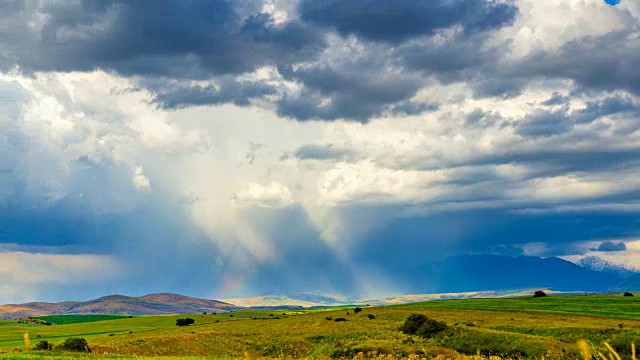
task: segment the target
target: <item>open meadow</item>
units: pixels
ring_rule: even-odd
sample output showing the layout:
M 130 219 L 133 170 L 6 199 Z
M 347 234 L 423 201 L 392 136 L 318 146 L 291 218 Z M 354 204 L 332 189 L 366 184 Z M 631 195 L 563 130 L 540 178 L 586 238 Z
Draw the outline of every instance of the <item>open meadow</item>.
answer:
M 120 317 L 103 319 L 90 316 L 74 315 L 28 319 L 0 320 L 0 359 L 50 358 L 55 359 L 157 357 L 228 358 L 383 358 L 460 358 L 464 355 L 498 356 L 508 358 L 567 359 L 584 357 L 578 344 L 579 340 L 587 340 L 582 346 L 583 351 L 609 353 L 603 342 L 608 342 L 625 359 L 631 359 L 632 343 L 640 343 L 640 300 L 636 297 L 608 296 L 551 296 L 543 298 L 486 299 L 448 300 L 379 307 L 363 307 L 357 314 L 353 308 L 319 309 L 296 311 L 243 310 L 214 315 L 208 314 Z M 446 328 L 429 336 L 408 335 L 398 330 L 413 312 L 446 323 Z M 34 347 L 41 339 L 56 345 L 71 337 L 87 339 L 92 354 L 64 352 L 56 349 L 49 351 L 34 351 Z M 176 320 L 186 317 L 195 319 L 194 325 L 176 327 Z M 45 319 L 54 325 L 43 325 Z

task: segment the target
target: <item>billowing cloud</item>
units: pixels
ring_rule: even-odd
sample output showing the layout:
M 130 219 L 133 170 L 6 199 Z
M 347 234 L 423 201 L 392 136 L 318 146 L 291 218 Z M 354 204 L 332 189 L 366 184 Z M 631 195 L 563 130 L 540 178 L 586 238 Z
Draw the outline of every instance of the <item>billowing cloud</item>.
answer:
M 0 243 L 17 245 L 3 248 L 62 276 L 51 299 L 67 295 L 85 297 L 112 292 L 141 293 L 170 290 L 197 296 L 240 296 L 275 291 L 320 291 L 356 294 L 424 291 L 420 269 L 427 262 L 453 254 L 482 253 L 573 257 L 594 252 L 635 264 L 640 192 L 640 96 L 635 66 L 640 6 L 628 1 L 611 8 L 599 0 L 557 2 L 535 1 L 425 1 L 377 2 L 295 2 L 162 1 L 150 7 L 136 2 L 12 2 L 1 6 L 0 62 Z M 126 279 L 115 270 L 87 285 L 85 261 L 94 261 L 109 269 L 126 268 Z M 6 289 L 16 301 L 49 293 L 46 283 L 33 282 L 29 293 Z M 0 279 L 20 270 L 4 269 Z M 57 258 L 69 266 L 51 267 Z
M 600 244 L 597 248 L 592 248 L 591 251 L 613 252 L 620 251 L 625 251 L 627 248 L 624 242 L 617 242 L 617 243 L 610 241 L 605 241 Z
M 8 31 L 3 35 L 6 60 L 4 66 L 16 64 L 26 71 L 90 71 L 98 68 L 126 75 L 151 75 L 193 79 L 209 78 L 213 75 L 250 72 L 263 65 L 301 61 L 323 48 L 322 38 L 300 22 L 288 22 L 278 26 L 270 14 L 262 12 L 258 4 L 251 6 L 249 2 L 232 3 L 224 0 L 210 0 L 195 4 L 185 4 L 170 0 L 150 4 L 133 1 L 109 1 L 98 4 L 87 2 L 65 3 L 16 1 L 12 11 L 4 16 Z
M 335 29 L 343 36 L 354 35 L 370 41 L 399 42 L 415 37 L 434 34 L 439 30 L 459 26 L 466 32 L 471 33 L 485 31 L 501 27 L 513 21 L 517 12 L 517 7 L 509 4 L 471 0 L 453 1 L 409 1 L 401 0 L 396 2 L 355 0 L 318 2 L 311 0 L 302 0 L 300 6 L 301 19 Z

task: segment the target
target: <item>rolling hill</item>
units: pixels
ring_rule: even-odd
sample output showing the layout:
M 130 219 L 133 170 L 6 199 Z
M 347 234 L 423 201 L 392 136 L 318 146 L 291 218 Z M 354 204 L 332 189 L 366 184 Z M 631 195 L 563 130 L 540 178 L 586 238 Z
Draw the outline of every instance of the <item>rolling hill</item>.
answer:
M 124 314 L 147 315 L 170 314 L 184 314 L 204 312 L 221 312 L 238 309 L 239 306 L 220 301 L 194 298 L 170 293 L 162 293 L 136 297 L 132 297 L 121 295 L 111 295 L 88 301 L 82 302 L 69 301 L 57 303 L 36 302 L 21 304 L 0 305 L 0 317 L 18 317 L 65 314 Z

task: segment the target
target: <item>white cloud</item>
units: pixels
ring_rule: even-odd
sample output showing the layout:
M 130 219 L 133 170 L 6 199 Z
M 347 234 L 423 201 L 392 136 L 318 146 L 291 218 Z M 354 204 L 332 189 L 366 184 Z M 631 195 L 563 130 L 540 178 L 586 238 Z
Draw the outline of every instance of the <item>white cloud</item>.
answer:
M 241 206 L 254 206 L 266 208 L 278 208 L 287 207 L 293 205 L 294 203 L 292 196 L 288 188 L 284 185 L 276 182 L 273 182 L 267 185 L 262 185 L 254 183 L 249 184 L 248 188 L 235 194 L 233 199 L 235 203 Z
M 587 251 L 581 255 L 574 255 L 562 257 L 570 261 L 575 262 L 587 256 L 596 256 L 605 260 L 613 264 L 622 265 L 630 269 L 635 269 L 636 271 L 640 271 L 640 240 L 636 239 L 623 239 L 626 246 L 626 250 L 622 251 L 609 252 L 595 251 Z M 582 244 L 584 249 L 588 249 L 591 247 L 597 247 L 602 241 L 594 241 L 592 242 L 586 242 Z M 610 241 L 618 242 L 619 240 L 614 239 Z
M 136 188 L 140 190 L 148 191 L 151 189 L 151 185 L 149 179 L 145 176 L 142 165 L 138 165 L 135 169 L 134 175 L 132 180 Z

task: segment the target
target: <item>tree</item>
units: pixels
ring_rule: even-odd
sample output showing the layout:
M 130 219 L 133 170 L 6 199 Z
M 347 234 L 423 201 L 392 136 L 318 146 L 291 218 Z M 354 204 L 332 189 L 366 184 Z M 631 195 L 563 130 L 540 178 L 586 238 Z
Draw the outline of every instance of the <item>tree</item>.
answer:
M 357 307 L 353 309 L 354 313 L 358 313 L 362 311 L 362 308 L 358 307 Z
M 195 320 L 191 318 L 181 318 L 176 320 L 176 326 L 187 326 L 195 323 Z
M 35 347 L 35 350 L 52 350 L 53 346 L 54 345 L 45 340 L 42 340 L 38 342 Z
M 88 345 L 87 341 L 83 338 L 67 338 L 60 346 L 61 350 L 80 352 L 84 352 L 88 353 L 92 351 L 91 350 Z
M 541 290 L 539 290 L 534 292 L 534 296 L 533 296 L 534 298 L 543 297 L 547 296 L 545 292 Z

